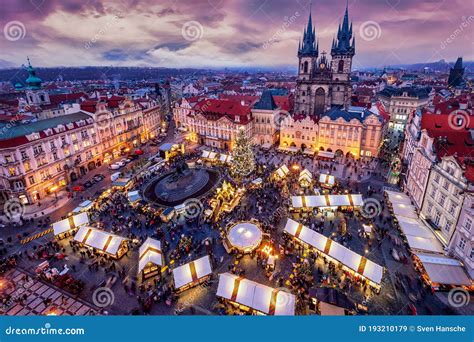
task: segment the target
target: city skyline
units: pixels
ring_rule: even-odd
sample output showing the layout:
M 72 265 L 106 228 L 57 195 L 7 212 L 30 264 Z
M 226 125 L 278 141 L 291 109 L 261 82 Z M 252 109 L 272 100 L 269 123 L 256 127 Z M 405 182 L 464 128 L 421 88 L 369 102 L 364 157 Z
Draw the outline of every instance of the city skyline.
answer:
M 269 67 L 295 66 L 297 49 L 311 8 L 320 50 L 328 52 L 344 13 L 346 1 L 303 1 L 281 2 L 255 1 L 203 1 L 183 2 L 169 1 L 159 4 L 143 1 L 106 1 L 68 2 L 31 0 L 20 4 L 16 1 L 7 1 L 1 22 L 3 27 L 2 44 L 4 52 L 0 60 L 0 68 L 18 67 L 25 63 L 25 55 L 30 56 L 36 66 L 46 67 L 63 66 L 141 66 L 178 68 Z M 442 59 L 453 61 L 460 55 L 467 61 L 473 59 L 471 24 L 474 19 L 469 13 L 470 6 L 464 2 L 424 1 L 413 3 L 406 1 L 347 1 L 357 47 L 353 68 L 360 69 L 390 65 L 434 62 Z

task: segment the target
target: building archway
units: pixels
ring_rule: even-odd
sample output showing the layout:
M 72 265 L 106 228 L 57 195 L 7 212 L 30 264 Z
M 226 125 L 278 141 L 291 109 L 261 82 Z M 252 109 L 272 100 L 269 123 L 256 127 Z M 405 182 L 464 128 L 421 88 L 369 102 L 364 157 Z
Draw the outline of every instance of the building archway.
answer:
M 339 149 L 335 151 L 335 156 L 338 157 L 342 157 L 344 154 L 342 150 L 340 149 Z
M 90 161 L 92 162 L 89 162 L 87 166 L 89 170 L 90 171 L 96 168 L 96 165 L 94 161 Z
M 71 172 L 70 175 L 71 182 L 72 181 L 76 181 L 78 178 L 77 174 L 75 172 Z

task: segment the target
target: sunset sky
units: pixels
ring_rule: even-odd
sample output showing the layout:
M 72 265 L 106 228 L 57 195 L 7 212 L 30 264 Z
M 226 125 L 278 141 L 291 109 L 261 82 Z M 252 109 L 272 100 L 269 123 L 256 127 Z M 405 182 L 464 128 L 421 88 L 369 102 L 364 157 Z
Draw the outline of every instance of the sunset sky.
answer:
M 0 23 L 3 33 L 0 37 L 0 68 L 17 67 L 24 63 L 28 54 L 35 66 L 77 66 L 100 65 L 180 67 L 224 67 L 295 66 L 298 41 L 307 22 L 310 8 L 310 0 L 183 0 L 179 1 L 107 0 L 2 0 Z M 460 55 L 466 60 L 474 60 L 474 6 L 470 0 L 421 0 L 349 0 L 349 15 L 356 40 L 356 52 L 353 69 L 380 67 L 386 65 L 436 61 L 442 59 L 453 61 Z M 346 0 L 313 0 L 312 13 L 321 50 L 330 50 L 332 39 L 343 16 L 346 4 Z

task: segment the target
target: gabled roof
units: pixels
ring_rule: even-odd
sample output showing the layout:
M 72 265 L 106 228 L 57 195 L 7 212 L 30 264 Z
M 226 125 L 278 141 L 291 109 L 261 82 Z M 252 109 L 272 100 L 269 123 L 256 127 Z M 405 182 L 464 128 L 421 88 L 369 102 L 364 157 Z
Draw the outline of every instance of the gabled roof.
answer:
M 278 107 L 275 102 L 272 94 L 269 90 L 265 90 L 262 94 L 262 95 L 258 102 L 254 105 L 253 109 L 268 110 L 274 110 L 278 108 Z

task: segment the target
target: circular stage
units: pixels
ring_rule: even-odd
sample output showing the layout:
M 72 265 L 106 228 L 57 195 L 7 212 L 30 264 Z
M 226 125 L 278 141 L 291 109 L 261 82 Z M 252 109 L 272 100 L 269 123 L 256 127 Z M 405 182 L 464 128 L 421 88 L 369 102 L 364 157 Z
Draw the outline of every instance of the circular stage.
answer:
M 217 171 L 201 168 L 179 168 L 167 173 L 159 176 L 150 182 L 147 186 L 144 192 L 144 197 L 149 201 L 164 206 L 175 206 L 181 204 L 191 198 L 198 198 L 202 196 L 212 189 L 217 183 L 219 179 L 219 174 Z
M 227 233 L 227 238 L 230 244 L 237 249 L 245 253 L 248 253 L 256 249 L 260 244 L 262 240 L 263 235 L 261 229 L 256 223 L 248 221 L 244 221 L 232 225 L 229 229 Z

